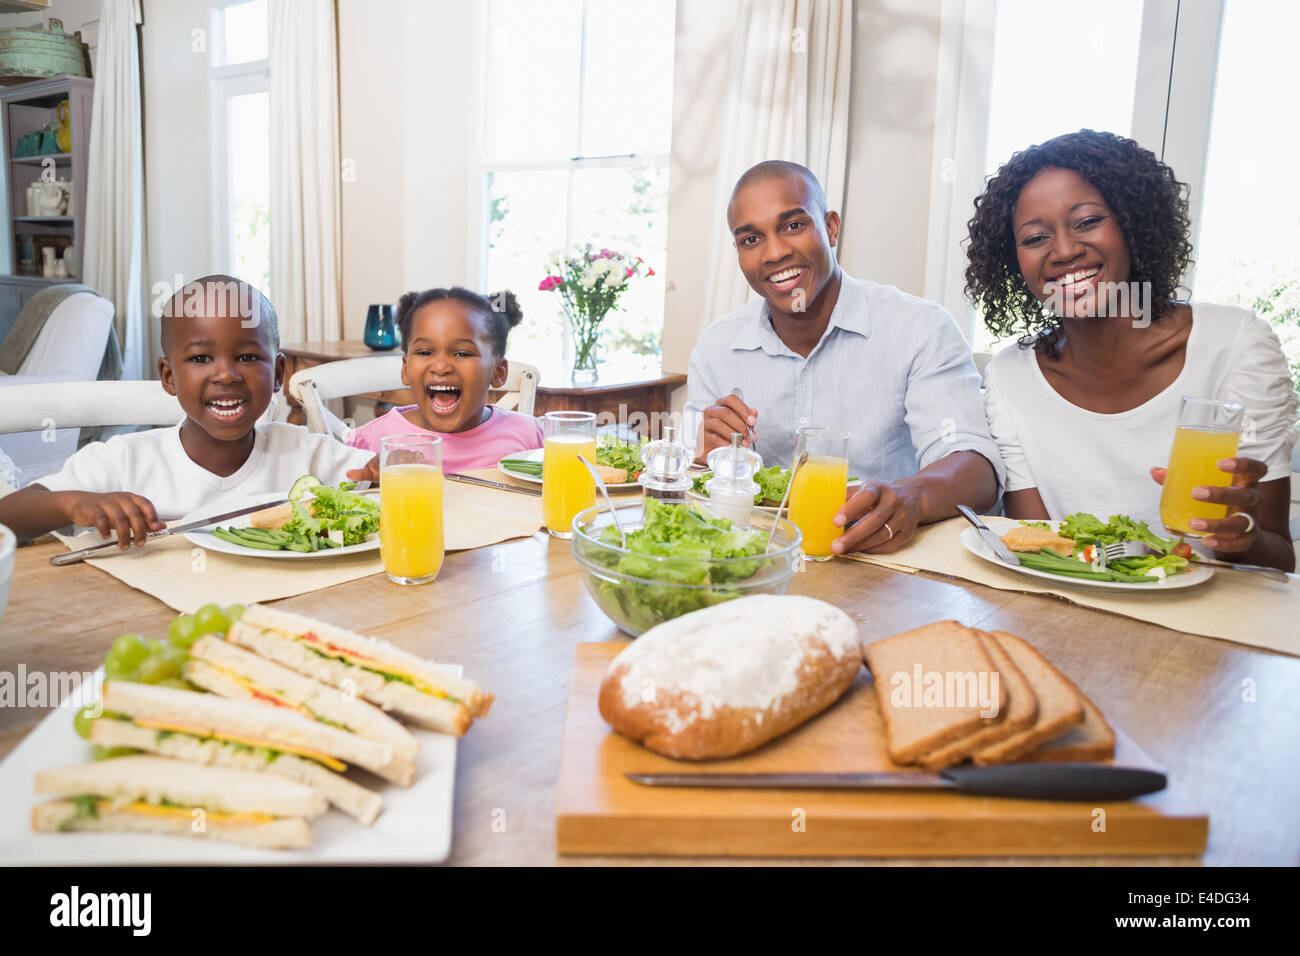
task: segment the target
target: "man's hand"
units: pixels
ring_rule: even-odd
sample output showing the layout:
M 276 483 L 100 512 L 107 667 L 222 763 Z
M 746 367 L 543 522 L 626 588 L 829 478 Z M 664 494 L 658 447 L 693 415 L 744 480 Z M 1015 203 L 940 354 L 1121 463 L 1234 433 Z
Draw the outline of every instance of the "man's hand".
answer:
M 149 531 L 163 531 L 166 526 L 157 516 L 153 504 L 142 496 L 125 492 L 102 493 L 80 492 L 69 492 L 66 512 L 70 523 L 81 526 L 95 527 L 103 538 L 110 538 L 110 530 L 115 531 L 120 550 L 128 550 L 133 543 L 137 546 L 144 545 Z
M 732 433 L 739 433 L 743 436 L 741 444 L 746 448 L 750 447 L 750 430 L 757 423 L 758 411 L 747 405 L 737 395 L 730 395 L 719 399 L 702 412 L 701 433 L 703 437 L 703 459 L 713 449 L 730 445 Z
M 896 550 L 915 535 L 922 513 L 922 500 L 917 491 L 903 484 L 868 481 L 845 503 L 832 519 L 835 525 L 845 527 L 846 531 L 831 544 L 834 554 L 845 554 L 851 552 L 886 553 Z
M 362 481 L 370 481 L 374 486 L 380 483 L 380 472 L 378 455 L 377 455 L 360 468 L 346 471 L 346 477 L 350 480 L 361 482 Z
M 1248 551 L 1255 545 L 1259 532 L 1257 510 L 1261 497 L 1259 482 L 1267 472 L 1267 466 L 1263 461 L 1242 457 L 1218 460 L 1217 464 L 1220 470 L 1232 474 L 1233 479 L 1230 487 L 1195 486 L 1192 490 L 1192 499 L 1228 505 L 1229 514 L 1226 518 L 1217 520 L 1211 519 L 1191 518 L 1190 529 L 1207 534 L 1200 542 L 1218 553 L 1237 554 Z M 1168 470 L 1164 468 L 1152 468 L 1150 474 L 1157 483 L 1163 485 Z

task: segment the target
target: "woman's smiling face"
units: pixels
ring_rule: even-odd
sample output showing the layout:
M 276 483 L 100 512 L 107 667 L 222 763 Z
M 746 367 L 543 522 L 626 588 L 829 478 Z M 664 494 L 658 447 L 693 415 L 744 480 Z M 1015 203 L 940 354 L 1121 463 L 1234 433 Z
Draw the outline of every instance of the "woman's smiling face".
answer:
M 1106 315 L 1107 296 L 1097 294 L 1103 283 L 1128 283 L 1132 271 L 1129 247 L 1115 215 L 1098 190 L 1086 178 L 1072 170 L 1048 166 L 1040 171 L 1023 186 L 1013 212 L 1012 225 L 1019 268 L 1031 293 L 1041 301 L 1052 301 L 1054 310 L 1064 318 Z
M 482 424 L 489 388 L 503 386 L 508 372 L 507 360 L 496 357 L 480 317 L 469 307 L 450 298 L 431 302 L 419 308 L 412 317 L 409 340 L 403 360 L 402 381 L 411 388 L 420 411 L 431 430 L 447 433 L 467 430 Z

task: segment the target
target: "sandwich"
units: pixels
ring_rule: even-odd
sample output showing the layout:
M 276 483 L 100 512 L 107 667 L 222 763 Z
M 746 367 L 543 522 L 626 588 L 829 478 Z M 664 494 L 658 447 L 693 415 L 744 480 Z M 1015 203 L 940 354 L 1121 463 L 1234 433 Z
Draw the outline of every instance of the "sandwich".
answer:
M 201 837 L 266 849 L 300 848 L 310 846 L 311 834 L 307 819 L 325 812 L 327 802 L 310 787 L 279 777 L 219 767 L 190 767 L 176 761 L 150 756 L 129 756 L 37 773 L 35 792 L 60 798 L 38 804 L 33 810 L 33 828 L 39 832 L 80 831 L 129 831 Z
M 414 764 L 396 758 L 390 747 L 308 718 L 288 710 L 191 691 L 111 680 L 103 687 L 103 716 L 91 721 L 90 741 L 104 746 L 133 748 L 191 763 L 266 772 L 311 786 L 332 804 L 367 825 L 377 817 L 383 802 L 378 794 L 341 775 L 351 763 L 405 787 L 414 780 Z
M 420 744 L 405 727 L 377 707 L 213 635 L 201 638 L 192 645 L 184 673 L 185 679 L 203 689 L 227 698 L 257 702 L 289 711 L 390 747 L 398 760 L 408 762 L 415 760 Z
M 475 718 L 486 715 L 494 699 L 473 682 L 454 675 L 449 667 L 424 660 L 389 643 L 366 637 L 307 617 L 254 604 L 229 628 L 228 641 L 330 686 L 340 688 L 426 728 L 461 737 Z

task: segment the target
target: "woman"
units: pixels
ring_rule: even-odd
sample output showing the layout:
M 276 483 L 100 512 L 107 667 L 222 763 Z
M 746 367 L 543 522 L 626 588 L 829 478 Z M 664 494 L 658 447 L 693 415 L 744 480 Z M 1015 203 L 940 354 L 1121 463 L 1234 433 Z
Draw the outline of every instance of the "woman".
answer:
M 1228 505 L 1226 519 L 1193 519 L 1192 527 L 1219 559 L 1294 569 L 1295 557 L 1288 531 L 1291 449 L 1296 440 L 1297 400 L 1284 355 L 1271 327 L 1246 309 L 1180 302 L 1174 296 L 1191 254 L 1185 185 L 1147 149 L 1114 134 L 1082 130 L 1018 152 L 991 178 L 971 220 L 965 290 L 996 334 L 1022 333 L 1020 342 L 995 355 L 987 372 L 987 415 L 1007 471 L 1005 513 L 1017 519 L 1061 518 L 1071 513 L 1124 514 L 1158 525 L 1159 493 L 1173 439 L 1182 396 L 1234 401 L 1246 407 L 1238 457 L 1220 460 L 1219 469 L 1232 474 L 1231 487 L 1193 489 L 1194 498 Z

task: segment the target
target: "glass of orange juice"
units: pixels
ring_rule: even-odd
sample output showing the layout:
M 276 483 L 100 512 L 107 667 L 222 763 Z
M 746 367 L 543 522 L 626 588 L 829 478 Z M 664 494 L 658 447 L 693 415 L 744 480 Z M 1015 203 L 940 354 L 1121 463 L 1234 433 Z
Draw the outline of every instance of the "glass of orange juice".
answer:
M 574 515 L 595 505 L 596 488 L 592 477 L 577 456 L 581 455 L 594 465 L 596 461 L 595 413 L 574 411 L 547 412 L 543 418 L 544 436 L 543 477 L 543 512 L 545 525 L 551 535 L 567 539 L 572 537 L 571 525 Z
M 807 559 L 819 561 L 827 560 L 832 556 L 831 543 L 845 531 L 832 523 L 833 516 L 845 504 L 848 472 L 847 456 L 849 437 L 847 432 L 821 427 L 800 428 L 796 434 L 795 461 L 805 450 L 809 457 L 793 477 L 789 505 L 789 520 L 799 528 L 803 535 L 803 553 Z
M 436 578 L 444 559 L 443 503 L 443 475 L 441 465 L 441 438 L 413 435 L 395 435 L 381 438 L 380 461 L 380 527 L 381 557 L 385 571 L 393 582 L 404 585 L 425 584 Z
M 1220 459 L 1235 457 L 1244 413 L 1241 404 L 1207 399 L 1184 397 L 1181 408 L 1160 502 L 1161 521 L 1168 531 L 1184 536 L 1203 537 L 1210 532 L 1191 530 L 1190 523 L 1193 518 L 1220 520 L 1227 516 L 1227 505 L 1194 499 L 1191 491 L 1196 486 L 1225 487 L 1231 484 L 1233 475 L 1219 469 L 1217 463 Z

